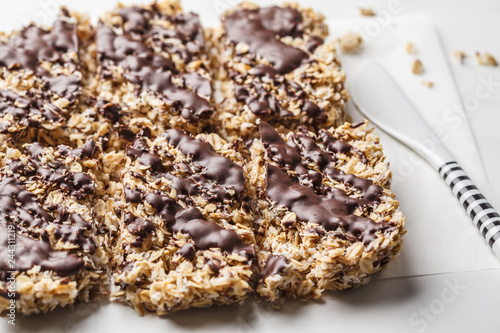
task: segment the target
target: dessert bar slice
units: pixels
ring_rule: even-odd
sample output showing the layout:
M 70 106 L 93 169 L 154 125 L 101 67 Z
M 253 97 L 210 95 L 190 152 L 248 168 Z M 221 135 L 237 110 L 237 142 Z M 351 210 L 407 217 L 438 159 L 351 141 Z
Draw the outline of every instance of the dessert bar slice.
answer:
M 103 286 L 102 267 L 108 259 L 102 248 L 92 207 L 96 196 L 101 195 L 105 186 L 99 179 L 98 161 L 101 151 L 91 140 L 78 148 L 71 148 L 67 146 L 45 147 L 36 142 L 24 145 L 22 152 L 6 142 L 2 143 L 0 158 L 0 310 L 5 310 L 13 297 L 8 297 L 12 283 L 15 279 L 15 305 L 19 313 L 28 314 L 51 311 L 58 306 L 66 306 L 72 304 L 77 300 L 88 301 L 90 292 Z
M 221 69 L 218 74 L 220 81 L 221 95 L 217 100 L 221 102 L 217 115 L 223 135 L 229 137 L 254 137 L 258 132 L 257 119 L 271 122 L 277 127 L 293 129 L 300 125 L 304 125 L 313 130 L 342 124 L 344 116 L 343 111 L 348 95 L 344 87 L 345 75 L 335 54 L 335 45 L 323 42 L 328 34 L 323 17 L 308 9 L 304 9 L 292 4 L 276 7 L 260 8 L 253 4 L 246 2 L 223 15 L 223 27 L 213 33 L 213 42 L 219 46 L 219 52 L 214 54 L 213 62 L 218 63 Z
M 32 24 L 21 30 L 8 34 L 0 34 L 0 134 L 14 137 L 24 142 L 43 140 L 50 143 L 61 142 L 60 133 L 54 130 L 59 129 L 74 112 L 79 112 L 80 103 L 89 65 L 81 61 L 86 48 L 92 39 L 91 27 L 87 20 L 74 15 L 63 9 L 60 16 L 50 28 L 44 28 Z
M 212 91 L 209 62 L 205 50 L 205 36 L 197 15 L 183 12 L 178 1 L 159 1 L 143 7 L 121 7 L 103 16 L 97 27 L 97 37 L 98 67 L 96 79 L 96 96 L 100 107 L 108 107 L 107 111 L 101 111 L 102 115 L 110 121 L 123 139 L 128 140 L 144 126 L 148 126 L 160 131 L 171 128 L 181 128 L 194 133 L 199 133 L 206 126 L 213 112 L 211 100 Z M 110 113 L 110 104 L 116 109 Z
M 115 264 L 113 296 L 132 304 L 138 312 L 152 311 L 161 314 L 185 308 L 237 303 L 245 299 L 252 290 L 251 282 L 254 272 L 254 236 L 252 228 L 252 218 L 248 195 L 248 186 L 240 156 L 216 134 L 203 134 L 193 137 L 178 129 L 170 129 L 152 139 L 152 132 L 145 127 L 126 150 L 127 160 L 122 177 L 122 191 L 115 194 L 115 198 L 122 196 L 122 200 L 116 200 L 115 210 L 119 221 L 113 260 Z
M 404 218 L 398 208 L 398 204 L 389 188 L 390 171 L 384 157 L 378 136 L 369 128 L 367 122 L 352 124 L 347 123 L 335 129 L 324 129 L 315 134 L 302 127 L 281 135 L 265 121 L 260 124 L 260 140 L 255 140 L 252 149 L 252 160 L 248 166 L 252 185 L 257 199 L 255 232 L 258 249 L 258 260 L 261 276 L 257 291 L 263 298 L 279 305 L 282 297 L 304 300 L 320 297 L 322 291 L 351 288 L 368 282 L 371 276 L 385 266 L 400 251 L 404 229 Z

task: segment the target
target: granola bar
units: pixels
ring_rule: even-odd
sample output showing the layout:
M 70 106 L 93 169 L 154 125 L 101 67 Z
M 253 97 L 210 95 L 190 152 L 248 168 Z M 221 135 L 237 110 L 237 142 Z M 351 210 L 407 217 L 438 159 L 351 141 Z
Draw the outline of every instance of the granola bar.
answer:
M 74 112 L 79 112 L 80 102 L 87 73 L 88 65 L 82 62 L 82 55 L 91 38 L 90 26 L 86 18 L 71 14 L 67 10 L 63 9 L 60 16 L 50 28 L 39 27 L 32 24 L 21 30 L 8 34 L 0 34 L 0 134 L 4 137 L 13 137 L 24 142 L 43 140 L 51 143 L 60 136 L 54 134 L 54 130 L 59 129 Z
M 142 6 L 122 7 L 104 15 L 94 29 L 84 17 L 64 11 L 50 29 L 31 25 L 19 32 L 0 36 L 0 314 L 10 303 L 9 279 L 16 279 L 16 308 L 22 314 L 45 312 L 90 299 L 95 292 L 132 305 L 141 314 L 148 312 L 163 314 L 187 308 L 240 303 L 253 291 L 278 307 L 284 298 L 305 300 L 319 297 L 323 290 L 345 289 L 366 283 L 372 274 L 383 268 L 400 250 L 405 223 L 389 185 L 391 175 L 377 137 L 366 121 L 356 124 L 343 123 L 343 107 L 349 96 L 344 87 L 345 76 L 335 55 L 335 45 L 323 42 L 328 33 L 322 16 L 293 4 L 263 9 L 246 2 L 224 15 L 221 29 L 204 31 L 196 14 L 183 12 L 178 0 L 165 0 Z M 11 261 L 13 236 L 15 240 L 15 266 Z
M 217 116 L 221 125 L 220 131 L 224 137 L 254 137 L 258 130 L 257 119 L 272 122 L 275 126 L 293 129 L 300 125 L 304 125 L 311 129 L 341 124 L 344 116 L 343 111 L 348 95 L 344 87 L 345 75 L 335 54 L 335 44 L 323 42 L 328 33 L 323 17 L 308 9 L 303 9 L 294 4 L 286 4 L 282 7 L 260 8 L 253 4 L 245 2 L 235 9 L 228 12 L 223 16 L 223 27 L 215 31 L 212 38 L 219 47 L 218 53 L 212 55 L 213 62 L 219 64 L 220 70 L 218 76 L 220 80 L 221 95 L 216 98 L 220 103 Z
M 255 140 L 252 149 L 252 160 L 248 166 L 252 187 L 257 198 L 255 231 L 258 250 L 258 260 L 261 276 L 257 291 L 261 297 L 279 306 L 284 298 L 305 300 L 319 298 L 323 290 L 341 290 L 367 283 L 372 275 L 381 269 L 399 252 L 404 232 L 404 219 L 398 208 L 398 204 L 389 188 L 390 171 L 384 159 L 378 137 L 365 122 L 355 124 L 346 123 L 336 129 L 322 129 L 316 134 L 310 132 L 304 127 L 281 135 L 267 122 L 261 122 L 260 140 Z
M 103 16 L 97 27 L 97 47 L 98 67 L 96 79 L 96 95 L 100 107 L 111 107 L 115 109 L 113 118 L 108 120 L 114 125 L 115 137 L 129 141 L 144 125 L 160 131 L 171 128 L 181 128 L 193 133 L 199 133 L 206 126 L 213 112 L 211 100 L 212 90 L 210 75 L 210 68 L 205 43 L 205 34 L 196 14 L 183 12 L 179 2 L 173 0 L 157 2 L 146 6 L 121 7 Z M 105 118 L 110 112 L 101 111 Z
M 99 180 L 98 159 L 100 153 L 99 149 L 92 140 L 78 148 L 71 148 L 67 146 L 45 147 L 37 142 L 25 145 L 22 151 L 7 142 L 3 142 L 0 157 L 0 292 L 0 312 L 4 311 L 10 303 L 7 290 L 8 280 L 15 278 L 16 286 L 15 298 L 17 311 L 24 314 L 30 314 L 49 311 L 58 306 L 68 306 L 77 301 L 88 301 L 91 292 L 101 287 L 103 278 L 102 267 L 107 261 L 106 253 L 102 249 L 92 208 L 95 196 L 102 194 L 104 184 Z
M 167 130 L 154 139 L 150 139 L 152 133 L 147 129 L 140 132 L 126 151 L 127 159 L 122 178 L 122 202 L 117 201 L 119 220 L 118 235 L 112 256 L 115 264 L 113 297 L 129 302 L 140 314 L 151 311 L 161 314 L 191 307 L 201 307 L 242 302 L 252 290 L 251 281 L 254 271 L 254 238 L 247 187 L 241 157 L 216 134 L 200 134 L 195 138 L 178 129 Z

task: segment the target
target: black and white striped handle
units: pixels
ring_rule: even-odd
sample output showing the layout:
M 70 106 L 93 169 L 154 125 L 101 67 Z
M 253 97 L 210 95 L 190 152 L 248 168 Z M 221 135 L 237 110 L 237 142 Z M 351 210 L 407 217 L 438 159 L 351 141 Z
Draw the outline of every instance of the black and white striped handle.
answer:
M 497 212 L 465 173 L 458 163 L 453 161 L 446 163 L 439 168 L 439 172 L 452 191 L 464 208 L 472 220 L 474 225 L 478 228 L 480 232 L 491 247 L 496 256 L 500 259 L 500 216 Z

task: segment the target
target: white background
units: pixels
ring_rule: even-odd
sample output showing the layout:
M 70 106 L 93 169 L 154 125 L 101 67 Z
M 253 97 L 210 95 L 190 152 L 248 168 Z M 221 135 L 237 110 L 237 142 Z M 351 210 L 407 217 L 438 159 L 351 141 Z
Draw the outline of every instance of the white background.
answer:
M 417 170 L 407 173 L 404 167 L 411 152 L 381 132 L 383 144 L 394 171 L 394 188 L 406 217 L 408 231 L 401 257 L 369 285 L 356 290 L 338 293 L 327 293 L 321 301 L 308 303 L 287 303 L 283 310 L 276 312 L 250 300 L 240 306 L 183 311 L 161 318 L 151 315 L 140 317 L 129 307 L 119 304 L 78 305 L 74 311 L 60 310 L 44 315 L 16 319 L 16 327 L 7 326 L 6 318 L 0 318 L 0 331 L 27 332 L 139 332 L 144 331 L 173 332 L 177 331 L 278 332 L 326 331 L 331 332 L 500 332 L 500 263 L 492 254 L 437 174 L 418 159 L 414 159 Z M 404 45 L 406 32 L 412 42 L 416 42 L 418 53 L 428 70 L 422 79 L 434 80 L 436 87 L 429 91 L 417 82 L 409 82 L 411 75 L 402 74 L 397 77 L 416 106 L 427 105 L 426 112 L 451 98 L 454 82 L 463 101 L 479 101 L 478 105 L 470 104 L 467 113 L 488 174 L 484 174 L 480 160 L 475 167 L 470 161 L 466 170 L 496 205 L 500 207 L 500 129 L 500 67 L 478 67 L 473 55 L 477 51 L 493 53 L 500 61 L 500 1 L 400 0 L 400 11 L 390 19 L 396 24 L 384 25 L 380 37 L 372 40 L 364 56 L 380 56 L 377 50 L 388 33 L 398 38 L 394 45 Z M 24 0 L 15 2 L 3 0 L 0 15 L 0 30 L 12 30 L 32 20 L 49 24 L 59 3 L 87 13 L 95 19 L 100 13 L 113 7 L 116 1 Z M 358 7 L 370 7 L 380 12 L 391 8 L 388 1 L 309 1 L 298 1 L 322 13 L 332 22 L 331 33 L 335 35 L 334 28 L 343 29 L 359 21 Z M 185 1 L 184 8 L 198 12 L 205 26 L 215 26 L 221 10 L 237 2 L 232 0 Z M 433 45 L 433 28 L 411 29 L 410 21 L 418 15 L 429 16 L 436 28 L 442 51 Z M 476 98 L 482 82 L 488 77 L 497 84 L 487 97 Z M 463 66 L 451 61 L 442 65 L 456 48 L 469 54 Z M 410 59 L 402 50 L 399 56 L 396 49 L 390 55 L 400 59 L 394 67 L 405 71 L 404 63 Z M 467 158 L 452 140 L 446 144 L 459 160 Z M 347 69 L 355 68 L 359 59 L 342 57 Z M 349 109 L 356 120 L 359 116 L 350 105 Z

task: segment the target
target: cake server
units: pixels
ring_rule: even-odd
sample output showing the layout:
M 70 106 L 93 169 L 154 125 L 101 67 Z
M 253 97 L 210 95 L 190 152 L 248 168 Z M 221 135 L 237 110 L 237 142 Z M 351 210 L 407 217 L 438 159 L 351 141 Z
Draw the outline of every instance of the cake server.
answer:
M 445 146 L 433 135 L 433 131 L 410 102 L 401 89 L 385 69 L 377 63 L 368 63 L 358 71 L 351 83 L 351 92 L 354 103 L 361 113 L 367 117 L 370 121 L 393 137 L 421 155 L 430 165 L 436 169 L 464 208 L 474 224 L 492 249 L 496 256 L 500 259 L 500 217 L 498 213 L 462 169 Z

